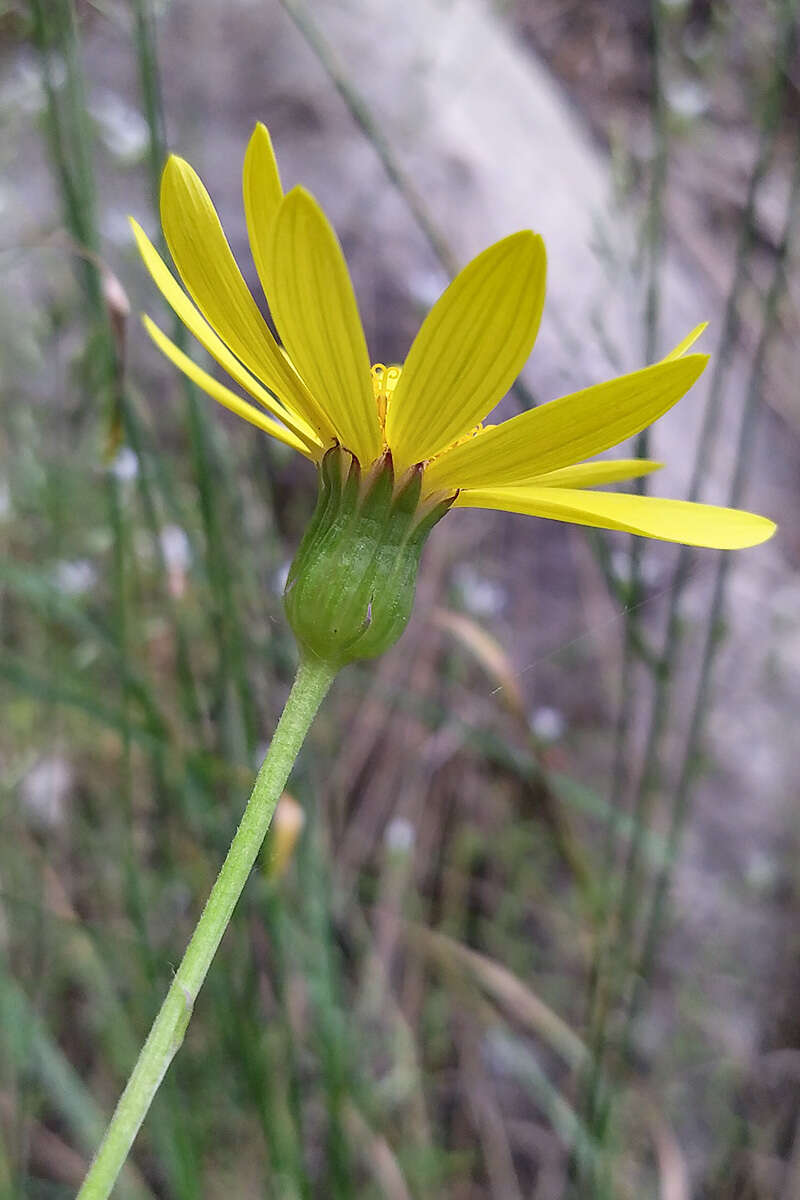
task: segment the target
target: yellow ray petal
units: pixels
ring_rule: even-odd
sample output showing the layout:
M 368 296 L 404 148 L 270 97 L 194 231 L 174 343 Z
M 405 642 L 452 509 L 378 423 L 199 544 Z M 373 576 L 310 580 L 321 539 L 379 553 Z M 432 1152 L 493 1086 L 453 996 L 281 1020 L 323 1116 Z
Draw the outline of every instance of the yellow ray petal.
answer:
M 561 398 L 521 414 L 500 425 L 482 430 L 469 440 L 445 452 L 425 470 L 426 490 L 514 484 L 580 461 L 615 446 L 661 417 L 693 384 L 706 365 L 707 355 L 690 355 L 654 365 Z
M 202 182 L 188 163 L 173 154 L 164 168 L 161 186 L 161 220 L 168 246 L 184 284 L 200 310 L 221 338 L 251 371 L 310 423 L 323 441 L 331 439 L 332 429 L 316 400 L 289 369 L 239 270 L 213 205 Z
M 198 311 L 168 269 L 155 248 L 137 222 L 131 218 L 131 224 L 140 254 L 156 285 L 169 305 L 205 349 L 242 388 L 311 446 L 323 444 L 309 424 L 298 415 L 273 398 L 241 364 Z
M 200 367 L 159 329 L 154 320 L 147 316 L 143 316 L 144 327 L 158 348 L 189 379 L 225 408 L 274 438 L 309 458 L 315 457 L 305 444 L 289 430 L 247 402 Z
M 527 481 L 519 481 L 539 486 L 577 488 L 581 488 L 621 481 L 644 476 L 662 468 L 664 464 L 656 460 L 635 459 L 607 459 L 572 465 L 533 478 Z
M 269 301 L 267 282 L 270 256 L 272 225 L 283 196 L 279 172 L 269 132 L 264 124 L 260 122 L 255 126 L 245 154 L 243 170 L 243 200 L 251 251 L 265 295 Z
M 595 493 L 569 489 L 545 488 L 534 486 L 516 486 L 466 490 L 460 493 L 454 503 L 459 506 L 498 509 L 582 525 L 626 532 L 663 540 L 717 549 L 739 549 L 759 544 L 771 537 L 777 527 L 773 522 L 761 516 L 744 511 L 682 501 L 618 493 Z
M 315 457 L 304 443 L 290 431 L 238 396 L 197 365 L 170 340 L 146 314 L 143 319 L 145 328 L 156 345 L 189 379 L 223 406 L 250 423 L 309 458 Z
M 683 356 L 698 339 L 708 326 L 708 322 L 702 322 L 695 327 L 691 332 L 666 355 L 662 361 L 666 362 L 675 360 Z
M 428 315 L 412 345 L 387 415 L 387 439 L 399 470 L 431 456 L 472 429 L 493 409 L 515 380 L 531 351 L 541 319 L 545 291 L 546 257 L 542 239 L 526 230 L 499 241 L 472 260 L 448 287 Z
M 381 455 L 383 440 L 373 392 L 367 347 L 349 273 L 338 239 L 315 199 L 303 188 L 294 188 L 282 201 L 273 226 L 272 253 L 267 274 L 271 310 L 278 331 L 298 371 L 324 407 L 342 444 L 365 465 Z

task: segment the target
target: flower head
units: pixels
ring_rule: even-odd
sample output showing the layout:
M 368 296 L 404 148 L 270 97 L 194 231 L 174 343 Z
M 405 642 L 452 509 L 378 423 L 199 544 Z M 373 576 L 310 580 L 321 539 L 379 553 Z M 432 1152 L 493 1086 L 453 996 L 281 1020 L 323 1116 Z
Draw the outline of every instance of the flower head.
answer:
M 335 443 L 352 453 L 363 471 L 390 451 L 396 481 L 419 464 L 422 471 L 421 498 L 451 496 L 455 506 L 493 508 L 725 550 L 759 544 L 774 533 L 774 523 L 760 516 L 725 508 L 587 488 L 648 474 L 662 465 L 646 459 L 588 460 L 633 436 L 661 416 L 687 392 L 705 367 L 708 356 L 689 352 L 704 326 L 698 327 L 661 362 L 562 397 L 491 427 L 482 423 L 513 383 L 531 352 L 541 318 L 545 289 L 545 251 L 541 238 L 530 231 L 517 232 L 487 248 L 463 269 L 428 313 L 402 367 L 371 365 L 350 276 L 337 238 L 315 198 L 299 186 L 284 195 L 268 130 L 259 123 L 250 140 L 244 161 L 243 194 L 251 251 L 282 345 L 278 345 L 243 279 L 203 183 L 185 160 L 172 156 L 162 179 L 161 209 L 164 234 L 185 290 L 179 285 L 139 226 L 133 223 L 139 249 L 159 289 L 183 322 L 249 398 L 245 399 L 198 367 L 146 317 L 146 329 L 165 354 L 215 400 L 317 463 Z
M 246 395 L 246 399 L 193 363 L 147 316 L 144 324 L 156 344 L 187 376 L 224 406 L 318 464 L 322 487 L 320 504 L 287 586 L 287 594 L 298 582 L 297 562 L 308 562 L 312 544 L 331 548 L 331 538 L 320 535 L 320 521 L 344 521 L 331 497 L 346 497 L 351 521 L 382 511 L 392 521 L 402 510 L 408 543 L 418 558 L 421 536 L 450 506 L 498 509 L 702 546 L 735 550 L 769 539 L 776 525 L 764 517 L 733 509 L 589 488 L 649 474 L 662 464 L 645 459 L 593 459 L 656 421 L 688 391 L 706 366 L 707 355 L 689 352 L 705 326 L 697 327 L 659 363 L 573 393 L 492 426 L 483 423 L 514 382 L 533 348 L 544 304 L 546 260 L 542 238 L 528 230 L 514 233 L 484 250 L 461 271 L 428 313 L 403 365 L 371 364 L 352 284 L 339 241 L 315 198 L 300 186 L 284 194 L 269 134 L 259 123 L 250 139 L 243 166 L 243 199 L 252 254 L 281 344 L 277 342 L 242 277 L 205 187 L 188 163 L 172 155 L 163 172 L 160 211 L 165 237 L 184 287 L 180 286 L 140 227 L 132 222 L 139 249 L 159 290 L 189 330 Z M 373 623 L 372 587 L 362 580 L 347 639 L 368 655 L 385 648 Z M 349 548 L 339 539 L 335 562 L 354 564 Z M 362 545 L 364 571 L 381 557 L 376 548 L 371 559 Z M 389 493 L 376 481 L 382 471 L 390 477 Z M 408 496 L 416 506 L 409 518 Z

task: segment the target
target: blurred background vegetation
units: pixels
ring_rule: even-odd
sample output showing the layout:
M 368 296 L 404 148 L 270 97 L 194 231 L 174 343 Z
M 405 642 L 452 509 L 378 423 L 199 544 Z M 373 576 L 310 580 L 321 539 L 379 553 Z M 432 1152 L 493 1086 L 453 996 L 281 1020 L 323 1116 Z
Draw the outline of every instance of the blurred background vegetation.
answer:
M 401 645 L 378 663 L 349 668 L 334 686 L 198 1004 L 188 1035 L 117 1187 L 119 1197 L 491 1197 L 799 1200 L 800 1188 L 800 900 L 797 747 L 800 647 L 797 349 L 800 317 L 795 235 L 799 181 L 797 3 L 706 0 L 459 1 L 302 0 L 5 0 L 0 5 L 0 386 L 0 508 L 3 719 L 0 729 L 0 1197 L 51 1198 L 74 1194 L 222 859 L 292 677 L 296 653 L 280 610 L 283 578 L 315 499 L 312 469 L 193 391 L 146 343 L 136 314 L 164 315 L 131 243 L 128 212 L 156 234 L 158 178 L 168 147 L 188 157 L 206 179 L 241 263 L 249 262 L 238 188 L 243 148 L 256 119 L 269 124 L 287 184 L 306 182 L 333 216 L 351 263 L 374 359 L 401 362 L 421 315 L 454 269 L 495 236 L 533 225 L 550 249 L 549 306 L 524 387 L 505 402 L 509 412 L 664 354 L 696 320 L 708 319 L 713 364 L 691 396 L 638 447 L 671 461 L 659 493 L 746 504 L 782 523 L 773 543 L 738 556 L 693 552 L 498 514 L 454 513 L 435 530 L 423 561 L 418 608 Z

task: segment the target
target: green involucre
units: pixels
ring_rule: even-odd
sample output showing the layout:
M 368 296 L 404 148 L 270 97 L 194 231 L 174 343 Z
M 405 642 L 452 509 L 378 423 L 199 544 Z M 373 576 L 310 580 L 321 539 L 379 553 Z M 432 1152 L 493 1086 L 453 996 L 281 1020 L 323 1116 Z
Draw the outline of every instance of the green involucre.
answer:
M 430 530 L 449 509 L 454 497 L 420 505 L 422 469 L 415 468 L 396 484 L 391 457 L 388 453 L 365 473 L 351 453 L 337 446 L 327 452 L 320 466 L 320 490 L 317 507 L 290 570 L 284 594 L 287 617 L 303 653 L 339 668 L 356 659 L 376 657 L 394 644 L 406 627 L 413 605 L 420 554 Z

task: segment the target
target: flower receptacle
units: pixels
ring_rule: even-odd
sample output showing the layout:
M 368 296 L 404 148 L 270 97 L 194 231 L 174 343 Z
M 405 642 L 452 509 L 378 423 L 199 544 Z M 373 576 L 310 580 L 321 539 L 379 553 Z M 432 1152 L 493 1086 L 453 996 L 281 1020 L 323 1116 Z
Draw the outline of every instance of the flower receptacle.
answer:
M 376 657 L 394 644 L 404 631 L 412 610 L 421 550 L 431 529 L 450 507 L 455 496 L 421 498 L 422 468 L 414 468 L 396 480 L 391 455 L 387 453 L 364 472 L 352 454 L 336 445 L 326 453 L 320 465 L 320 490 L 316 509 L 289 572 L 284 595 L 286 614 L 302 652 L 339 667 L 357 659 Z

